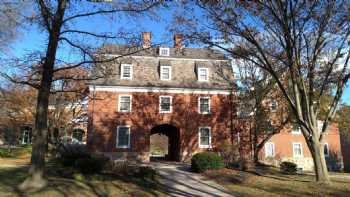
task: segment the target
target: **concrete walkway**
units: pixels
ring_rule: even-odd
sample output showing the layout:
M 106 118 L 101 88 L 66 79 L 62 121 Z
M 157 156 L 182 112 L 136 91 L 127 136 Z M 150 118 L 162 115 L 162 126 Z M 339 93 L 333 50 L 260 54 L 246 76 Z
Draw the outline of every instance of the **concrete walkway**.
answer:
M 150 165 L 156 169 L 161 178 L 160 181 L 166 188 L 168 191 L 168 196 L 173 197 L 185 197 L 183 196 L 190 197 L 231 197 L 234 196 L 230 193 L 223 187 L 213 181 L 208 180 L 199 174 L 190 172 L 190 166 L 185 164 L 174 163 L 156 162 L 152 162 Z

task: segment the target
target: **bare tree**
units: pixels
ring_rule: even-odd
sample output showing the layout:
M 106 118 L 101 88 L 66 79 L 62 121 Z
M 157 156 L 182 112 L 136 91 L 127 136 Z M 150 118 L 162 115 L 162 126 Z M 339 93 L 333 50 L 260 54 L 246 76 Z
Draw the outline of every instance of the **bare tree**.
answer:
M 20 15 L 21 10 L 25 5 L 26 1 L 18 1 L 4 0 L 0 5 L 0 51 L 1 53 L 5 51 L 8 47 L 11 42 L 15 39 L 18 32 L 17 30 L 20 23 L 21 18 Z
M 343 93 L 346 84 L 350 78 L 349 65 L 350 54 L 349 49 L 349 36 L 350 32 L 349 19 L 350 2 L 345 0 L 335 1 L 296 1 L 288 0 L 284 1 L 277 0 L 273 1 L 197 1 L 194 6 L 201 11 L 191 13 L 199 13 L 200 17 L 208 19 L 207 21 L 199 20 L 196 15 L 189 18 L 184 15 L 178 17 L 178 21 L 190 28 L 183 28 L 188 37 L 221 48 L 234 58 L 247 61 L 265 70 L 275 80 L 278 87 L 301 128 L 302 132 L 312 156 L 314 163 L 317 182 L 330 182 L 323 150 L 323 138 L 328 126 L 333 119 L 340 99 Z M 323 125 L 318 125 L 317 119 L 320 109 L 320 100 L 324 94 L 333 90 L 334 96 L 323 120 Z M 213 42 L 210 33 L 226 41 L 227 45 L 221 45 Z M 320 132 L 318 126 L 323 126 Z M 286 69 L 286 72 L 279 72 Z
M 52 91 L 52 86 L 55 81 L 63 79 L 55 79 L 54 74 L 61 71 L 80 67 L 88 67 L 94 64 L 109 61 L 113 61 L 120 57 L 106 57 L 102 60 L 94 55 L 97 51 L 96 46 L 112 40 L 117 40 L 122 41 L 130 45 L 137 44 L 138 39 L 123 29 L 116 31 L 102 32 L 97 29 L 85 29 L 76 25 L 79 21 L 92 19 L 98 16 L 102 17 L 106 23 L 116 21 L 121 17 L 130 17 L 134 18 L 147 15 L 157 6 L 162 2 L 158 1 L 145 0 L 135 1 L 129 1 L 129 0 L 106 3 L 95 3 L 86 1 L 64 0 L 47 1 L 45 0 L 36 0 L 31 3 L 34 10 L 34 16 L 30 17 L 30 23 L 35 23 L 47 36 L 47 42 L 43 51 L 35 51 L 23 58 L 17 59 L 10 64 L 17 67 L 10 73 L 2 73 L 5 77 L 13 82 L 20 83 L 32 86 L 38 90 L 34 129 L 33 149 L 31 159 L 31 165 L 29 171 L 30 176 L 21 184 L 20 189 L 35 188 L 43 188 L 47 183 L 44 176 L 46 144 L 47 144 L 48 127 L 47 123 L 48 115 L 49 96 Z M 67 58 L 63 58 L 56 53 L 63 48 L 71 52 L 79 55 L 77 59 Z M 30 73 L 25 75 L 12 75 L 13 71 L 19 71 L 15 74 L 24 73 Z M 70 78 L 76 80 L 86 80 L 88 79 Z M 126 55 L 133 52 L 126 51 Z
M 255 163 L 259 163 L 259 153 L 269 139 L 276 134 L 278 134 L 286 125 L 289 121 L 289 114 L 288 109 L 277 87 L 274 79 L 268 75 L 268 73 L 251 63 L 248 62 L 242 65 L 237 64 L 238 72 L 235 74 L 239 75 L 239 80 L 241 89 L 241 93 L 238 98 L 240 104 L 244 108 L 250 106 L 248 110 L 249 114 L 245 118 L 250 120 L 252 124 L 252 145 L 254 161 Z

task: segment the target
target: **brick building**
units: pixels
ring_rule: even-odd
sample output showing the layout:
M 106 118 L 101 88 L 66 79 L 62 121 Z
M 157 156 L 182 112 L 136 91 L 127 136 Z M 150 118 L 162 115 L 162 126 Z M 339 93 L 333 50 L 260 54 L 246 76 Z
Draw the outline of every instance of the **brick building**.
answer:
M 260 160 L 266 163 L 271 164 L 278 166 L 281 161 L 290 161 L 296 163 L 300 169 L 308 171 L 312 171 L 314 167 L 313 160 L 310 152 L 303 135 L 302 134 L 300 129 L 296 126 L 289 126 L 281 131 L 281 132 L 275 135 L 266 143 L 264 148 L 260 155 Z M 341 146 L 339 129 L 337 128 L 336 124 L 331 124 L 328 128 L 324 137 L 324 151 L 326 159 L 328 169 L 331 171 L 337 171 L 343 169 L 343 156 Z
M 180 161 L 187 160 L 196 152 L 215 148 L 218 142 L 230 139 L 232 128 L 231 130 L 232 105 L 231 101 L 232 93 L 232 73 L 231 62 L 221 53 L 215 50 L 204 48 L 185 48 L 181 46 L 181 35 L 174 35 L 174 47 L 151 47 L 151 33 L 143 32 L 143 46 L 131 47 L 120 45 L 110 45 L 102 47 L 98 54 L 98 58 L 108 58 L 123 55 L 115 61 L 96 65 L 92 76 L 105 76 L 93 81 L 89 84 L 90 96 L 88 111 L 90 117 L 87 140 L 90 150 L 101 152 L 115 159 L 120 158 L 131 158 L 145 161 L 149 161 L 150 141 L 150 135 L 158 133 L 167 136 L 169 142 L 168 159 Z

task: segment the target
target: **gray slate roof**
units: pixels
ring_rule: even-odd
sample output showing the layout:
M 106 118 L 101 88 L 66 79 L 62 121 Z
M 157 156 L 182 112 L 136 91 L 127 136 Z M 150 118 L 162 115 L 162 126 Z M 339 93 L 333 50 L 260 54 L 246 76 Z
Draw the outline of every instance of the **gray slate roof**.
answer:
M 200 59 L 208 59 L 223 60 L 227 60 L 227 59 L 224 54 L 217 50 L 208 48 L 169 48 L 170 50 L 170 55 L 169 57 L 173 58 L 177 58 Z M 105 54 L 128 54 L 133 53 L 133 55 L 142 56 L 149 56 L 158 57 L 159 55 L 159 47 L 154 47 L 146 49 L 141 48 L 143 47 L 138 46 L 132 47 L 125 45 L 103 45 L 98 51 L 98 53 Z
M 170 48 L 170 56 L 159 56 L 158 48 L 152 48 L 143 50 L 139 47 L 130 48 L 123 45 L 108 45 L 110 46 L 105 46 L 99 50 L 99 54 L 129 54 L 134 51 L 133 56 L 127 56 L 119 58 L 112 62 L 108 62 L 96 65 L 93 70 L 92 75 L 99 78 L 98 79 L 90 82 L 90 85 L 113 86 L 151 87 L 185 88 L 204 89 L 231 89 L 233 79 L 230 61 L 221 53 L 219 51 L 205 48 L 184 48 L 182 49 Z M 122 63 L 131 63 L 133 66 L 133 79 L 131 80 L 120 79 L 120 68 Z M 172 79 L 169 81 L 160 80 L 160 65 L 170 65 L 172 68 Z M 205 67 L 209 69 L 209 82 L 199 82 L 197 78 L 197 67 Z M 142 56 L 147 56 L 147 58 L 143 58 Z

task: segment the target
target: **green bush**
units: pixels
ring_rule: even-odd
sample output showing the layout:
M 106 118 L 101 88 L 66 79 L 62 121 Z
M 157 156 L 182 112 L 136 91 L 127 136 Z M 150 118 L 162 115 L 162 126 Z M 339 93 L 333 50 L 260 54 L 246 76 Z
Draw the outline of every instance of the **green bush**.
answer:
M 216 153 L 212 152 L 201 152 L 203 153 L 198 153 L 193 156 L 191 160 L 191 169 L 195 172 L 200 172 L 198 173 L 205 172 L 206 170 L 215 169 L 219 169 L 224 167 L 224 163 L 222 158 Z
M 153 168 L 146 166 L 143 166 L 139 167 L 139 169 L 136 175 L 141 178 L 145 179 L 145 178 L 153 180 L 155 179 L 156 172 Z
M 101 172 L 105 163 L 107 159 L 103 157 L 94 157 L 90 156 L 92 157 L 80 158 L 75 161 L 74 167 L 84 174 L 92 174 Z
M 296 164 L 292 162 L 285 161 L 280 164 L 280 168 L 281 172 L 285 173 L 286 174 L 296 174 L 297 170 L 297 164 Z
M 65 144 L 67 145 L 62 144 L 58 149 L 59 159 L 64 167 L 73 167 L 78 159 L 87 158 L 91 157 L 86 148 L 80 145 L 70 144 Z
M 0 151 L 0 158 L 6 158 L 14 156 L 12 155 L 14 154 L 10 153 L 12 152 L 7 149 L 5 149 L 1 148 Z

